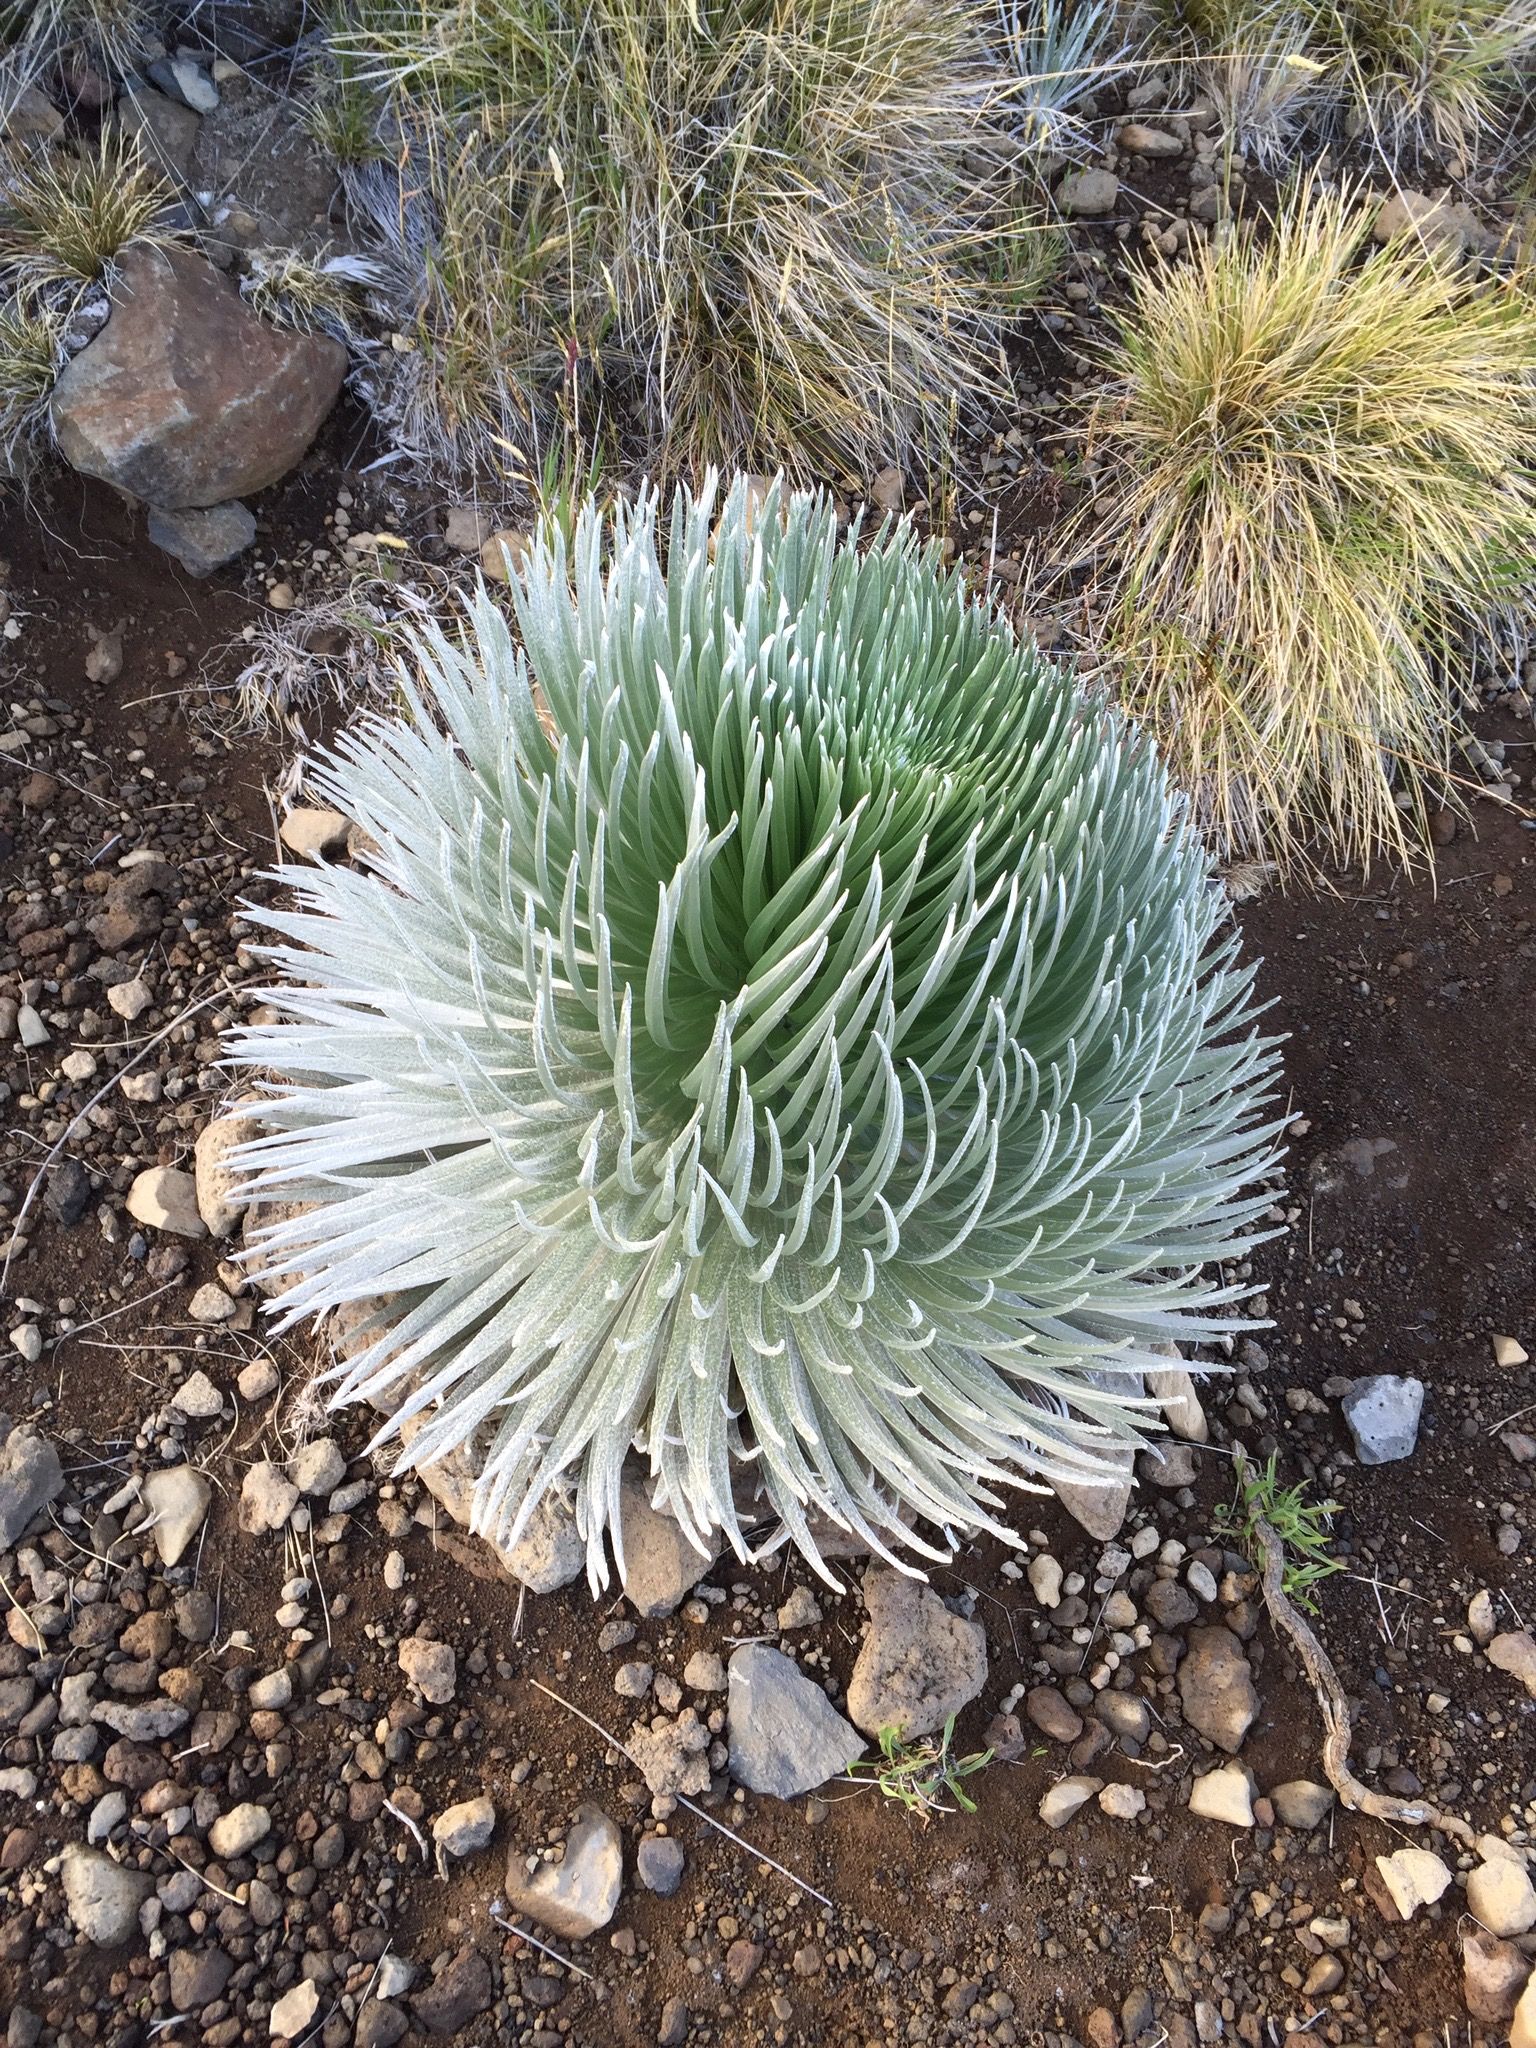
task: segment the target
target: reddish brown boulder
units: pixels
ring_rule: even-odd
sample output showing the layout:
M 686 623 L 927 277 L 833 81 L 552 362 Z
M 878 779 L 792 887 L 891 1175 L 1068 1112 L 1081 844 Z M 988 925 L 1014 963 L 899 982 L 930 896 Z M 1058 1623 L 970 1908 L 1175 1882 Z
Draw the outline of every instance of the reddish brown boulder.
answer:
M 260 321 L 240 299 L 235 288 L 192 252 L 140 246 L 126 252 L 113 293 L 113 310 L 102 332 L 63 369 L 51 403 L 60 450 L 72 465 L 164 510 L 212 506 L 261 490 L 286 474 L 305 453 L 335 400 L 346 368 L 345 350 L 330 338 L 279 331 Z

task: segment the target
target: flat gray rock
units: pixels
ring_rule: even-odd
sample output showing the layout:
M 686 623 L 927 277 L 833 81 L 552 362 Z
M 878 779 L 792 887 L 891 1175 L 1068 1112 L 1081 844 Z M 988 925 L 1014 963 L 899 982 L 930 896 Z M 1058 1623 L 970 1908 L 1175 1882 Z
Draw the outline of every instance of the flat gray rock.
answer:
M 832 1705 L 821 1688 L 786 1655 L 768 1645 L 754 1644 L 737 1649 L 729 1664 L 727 1724 L 731 1776 L 749 1790 L 784 1800 L 810 1791 L 846 1770 L 867 1746 L 859 1733 Z
M 250 510 L 238 499 L 206 507 L 190 507 L 172 511 L 151 508 L 146 526 L 151 542 L 177 560 L 195 578 L 204 578 L 241 556 L 256 540 L 256 522 Z
M 117 1947 L 139 1934 L 139 1912 L 152 1887 L 152 1880 L 139 1872 L 125 1868 L 103 1853 L 70 1843 L 62 1853 L 60 1869 L 66 1907 L 70 1921 L 82 1938 L 101 1948 Z
M 619 1537 L 622 1547 L 622 1575 L 625 1593 L 638 1612 L 647 1619 L 670 1615 L 713 1564 L 717 1551 L 699 1552 L 689 1541 L 677 1520 L 653 1507 L 646 1484 L 628 1476 L 621 1484 Z
M 509 1861 L 506 1884 L 509 1904 L 514 1913 L 524 1914 L 558 1936 L 573 1940 L 585 1939 L 609 1923 L 617 1909 L 622 1891 L 623 1863 L 622 1839 L 616 1823 L 595 1804 L 582 1805 L 566 1840 L 563 1860 L 557 1864 L 540 1863 L 530 1875 L 523 1855 L 515 1852 Z
M 1361 1464 L 1373 1466 L 1409 1458 L 1416 1447 L 1425 1390 L 1423 1382 L 1415 1377 L 1381 1374 L 1358 1380 L 1343 1400 L 1342 1409 Z
M 930 1586 L 885 1567 L 873 1566 L 864 1575 L 863 1596 L 870 1621 L 848 1688 L 848 1716 L 871 1737 L 893 1727 L 906 1740 L 933 1732 L 980 1693 L 989 1667 L 982 1625 L 952 1612 Z
M 0 1414 L 0 1550 L 12 1549 L 35 1516 L 50 1504 L 64 1488 L 61 1463 L 52 1443 L 27 1424 L 11 1425 L 9 1418 Z

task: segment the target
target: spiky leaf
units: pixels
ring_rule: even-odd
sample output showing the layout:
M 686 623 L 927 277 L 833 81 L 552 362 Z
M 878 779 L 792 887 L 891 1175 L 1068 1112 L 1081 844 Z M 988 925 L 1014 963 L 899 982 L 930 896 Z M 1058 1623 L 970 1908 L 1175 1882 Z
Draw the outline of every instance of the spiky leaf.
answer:
M 943 1548 L 906 1524 L 999 1529 L 1011 1487 L 1095 1475 L 1144 1420 L 1135 1396 L 1156 1342 L 1228 1326 L 1191 1317 L 1232 1297 L 1200 1269 L 1235 1250 L 1267 1199 L 1251 1188 L 1270 1155 L 1254 1114 L 1274 1053 L 1250 1028 L 1250 985 L 1205 860 L 1148 748 L 937 569 L 905 529 L 841 542 L 830 505 L 735 490 L 724 507 L 680 497 L 664 566 L 653 499 L 540 544 L 514 593 L 521 650 L 483 597 L 462 641 L 418 640 L 399 722 L 372 721 L 341 741 L 317 781 L 376 842 L 366 870 L 289 870 L 299 907 L 274 913 L 284 1021 L 240 1033 L 240 1058 L 284 1075 L 249 1154 L 275 1192 L 322 1206 L 270 1234 L 265 1255 L 289 1269 L 288 1316 L 385 1294 L 392 1309 L 375 1339 L 340 1367 L 341 1391 L 423 1419 L 412 1462 L 474 1444 L 482 1526 L 509 1536 L 556 1479 L 572 1474 L 595 1579 L 631 1445 L 648 1454 L 660 1497 L 699 1541 L 716 1528 L 747 1549 L 732 1483 L 747 1460 L 793 1541 L 817 1557 L 812 1515 L 933 1557 Z

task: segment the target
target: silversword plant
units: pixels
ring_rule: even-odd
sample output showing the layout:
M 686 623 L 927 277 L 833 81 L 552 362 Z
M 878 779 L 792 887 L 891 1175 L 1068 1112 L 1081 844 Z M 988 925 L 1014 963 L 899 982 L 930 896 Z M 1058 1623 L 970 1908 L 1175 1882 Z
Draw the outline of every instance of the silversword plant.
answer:
M 853 1529 L 883 1555 L 943 1556 L 952 1531 L 1006 1528 L 1012 1490 L 1095 1478 L 1148 1421 L 1139 1379 L 1160 1341 L 1221 1331 L 1236 1290 L 1202 1270 L 1240 1249 L 1268 1200 L 1255 1186 L 1273 1152 L 1257 1114 L 1275 1052 L 1252 1028 L 1251 983 L 1204 856 L 1156 759 L 1130 727 L 1084 698 L 899 527 L 843 539 L 828 501 L 736 489 L 678 499 L 665 555 L 653 498 L 545 535 L 513 586 L 517 637 L 483 595 L 457 641 L 437 631 L 414 642 L 398 720 L 373 719 L 341 739 L 313 780 L 370 838 L 363 864 L 287 869 L 297 907 L 272 912 L 281 1019 L 237 1034 L 240 1060 L 277 1076 L 246 1158 L 269 1194 L 314 1206 L 256 1235 L 263 1261 L 287 1276 L 286 1319 L 382 1297 L 367 1337 L 336 1369 L 340 1396 L 384 1407 L 383 1439 L 417 1417 L 410 1462 L 471 1451 L 480 1527 L 511 1541 L 550 1487 L 572 1484 L 596 1584 L 631 1449 L 648 1460 L 656 1498 L 702 1547 L 719 1532 L 745 1556 L 765 1516 L 819 1564 L 818 1529 Z

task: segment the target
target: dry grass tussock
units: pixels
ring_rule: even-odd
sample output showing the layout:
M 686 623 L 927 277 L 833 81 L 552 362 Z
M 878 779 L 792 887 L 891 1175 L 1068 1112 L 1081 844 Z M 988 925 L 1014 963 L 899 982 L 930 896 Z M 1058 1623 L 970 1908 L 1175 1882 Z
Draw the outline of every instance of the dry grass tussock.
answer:
M 524 457 L 554 416 L 588 429 L 610 398 L 653 428 L 652 462 L 861 473 L 883 459 L 942 454 L 959 416 L 1007 390 L 1000 323 L 1035 294 L 1055 252 L 1031 205 L 1040 138 L 1061 132 L 1085 57 L 1080 26 L 1046 85 L 1021 78 L 1009 58 L 1039 42 L 1005 35 L 995 0 L 429 0 L 356 0 L 331 32 L 325 123 L 346 145 L 353 207 L 390 251 L 408 303 L 399 411 L 405 433 L 439 469 L 493 469 L 511 445 Z
M 1389 161 L 1405 151 L 1450 153 L 1470 161 L 1521 98 L 1529 98 L 1536 55 L 1536 0 L 1289 0 L 1150 0 L 1154 41 L 1174 54 L 1191 58 L 1217 104 L 1246 95 L 1258 101 L 1260 152 L 1263 156 L 1277 110 L 1283 110 L 1279 128 L 1293 139 L 1308 124 L 1369 138 Z
M 1102 570 L 1102 620 L 1127 705 L 1155 731 L 1223 850 L 1298 863 L 1312 846 L 1351 862 L 1382 854 L 1410 860 L 1426 849 L 1424 786 L 1446 768 L 1457 709 L 1447 675 L 1457 634 L 1516 593 L 1536 557 L 1535 308 L 1514 283 L 1476 282 L 1412 239 L 1372 251 L 1368 209 L 1316 193 L 1289 197 L 1271 231 L 1244 230 L 1175 268 L 1142 276 L 1106 363 L 1111 385 L 1094 418 L 1099 484 L 1086 543 Z

